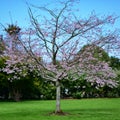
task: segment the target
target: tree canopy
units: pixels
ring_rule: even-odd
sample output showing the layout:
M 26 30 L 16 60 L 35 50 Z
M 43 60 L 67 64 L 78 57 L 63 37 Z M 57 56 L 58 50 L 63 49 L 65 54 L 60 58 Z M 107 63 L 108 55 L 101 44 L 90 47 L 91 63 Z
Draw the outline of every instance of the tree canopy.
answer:
M 3 71 L 9 74 L 15 74 L 10 80 L 16 80 L 21 78 L 19 77 L 25 77 L 28 73 L 28 71 L 36 71 L 37 74 L 46 80 L 50 80 L 56 83 L 56 108 L 55 113 L 61 112 L 60 101 L 60 96 L 61 80 L 71 78 L 71 80 L 75 80 L 80 79 L 81 75 L 86 74 L 87 81 L 91 82 L 91 85 L 95 83 L 97 87 L 101 87 L 106 84 L 113 88 L 118 84 L 113 80 L 116 76 L 113 70 L 109 66 L 107 62 L 108 57 L 106 53 L 102 51 L 103 50 L 95 45 L 105 46 L 112 43 L 118 39 L 117 35 L 110 32 L 102 33 L 103 28 L 104 30 L 104 25 L 113 24 L 116 18 L 117 17 L 111 16 L 98 17 L 94 12 L 88 18 L 84 19 L 78 17 L 73 14 L 72 8 L 71 4 L 76 4 L 71 0 L 64 2 L 62 7 L 55 11 L 45 7 L 34 6 L 34 9 L 41 10 L 45 12 L 42 22 L 38 15 L 33 14 L 32 8 L 29 6 L 29 14 L 32 26 L 33 27 L 22 32 L 21 33 L 19 27 L 16 28 L 14 25 L 10 25 L 6 31 L 8 32 L 9 40 L 11 40 L 11 45 L 6 48 L 5 52 L 5 56 L 9 56 L 9 58 L 6 62 L 6 66 Z M 78 54 L 80 49 L 87 43 L 91 43 L 92 47 L 88 45 L 88 46 L 83 48 L 82 52 Z M 18 32 L 20 32 L 19 35 L 21 35 L 21 40 L 18 36 Z M 103 61 L 103 57 L 106 57 L 106 61 Z M 14 44 L 13 44 L 15 40 L 18 41 Z M 17 47 L 13 46 L 17 44 Z M 16 33 L 13 35 L 14 31 Z M 59 65 L 57 64 L 59 60 Z

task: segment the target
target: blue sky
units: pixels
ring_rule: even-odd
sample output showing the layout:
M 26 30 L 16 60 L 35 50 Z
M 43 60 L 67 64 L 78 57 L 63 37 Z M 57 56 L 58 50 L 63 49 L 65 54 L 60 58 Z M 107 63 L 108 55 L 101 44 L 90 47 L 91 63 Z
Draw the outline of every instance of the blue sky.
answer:
M 26 3 L 24 2 L 28 1 L 26 2 L 36 5 L 42 6 L 47 3 L 52 4 L 58 0 L 0 0 L 0 23 L 6 26 L 8 24 L 13 23 L 18 23 L 16 24 L 23 28 L 29 25 L 29 18 Z M 98 15 L 102 15 L 115 14 L 118 16 L 120 16 L 120 0 L 80 0 L 80 4 L 79 9 L 80 7 L 80 12 L 81 16 L 86 16 L 90 14 L 90 12 L 94 10 Z M 120 28 L 120 18 L 119 18 L 114 26 Z M 0 25 L 0 34 L 2 31 L 2 29 Z M 62 0 L 64 1 L 66 0 Z

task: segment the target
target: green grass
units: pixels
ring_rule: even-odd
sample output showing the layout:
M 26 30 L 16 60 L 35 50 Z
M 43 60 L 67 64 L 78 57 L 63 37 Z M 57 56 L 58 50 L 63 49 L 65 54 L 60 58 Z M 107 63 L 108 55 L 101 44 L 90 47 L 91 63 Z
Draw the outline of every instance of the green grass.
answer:
M 14 102 L 0 102 L 0 120 L 120 120 L 120 98 L 116 98 L 118 99 L 91 99 L 73 100 L 62 100 L 61 103 L 62 110 L 68 114 L 64 116 L 50 115 L 49 113 L 55 110 L 55 101 L 32 101 Z

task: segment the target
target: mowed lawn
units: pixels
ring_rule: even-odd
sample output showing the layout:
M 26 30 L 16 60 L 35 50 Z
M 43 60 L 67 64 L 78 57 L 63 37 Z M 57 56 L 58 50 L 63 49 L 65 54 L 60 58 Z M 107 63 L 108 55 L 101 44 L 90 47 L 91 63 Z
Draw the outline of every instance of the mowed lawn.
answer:
M 0 120 L 120 120 L 120 98 L 113 99 L 109 99 L 105 98 L 107 99 L 90 99 L 72 100 L 61 100 L 61 106 L 63 111 L 68 114 L 63 116 L 59 116 L 51 114 L 49 114 L 55 110 L 55 101 L 51 100 L 49 101 L 31 101 L 13 102 L 0 102 Z

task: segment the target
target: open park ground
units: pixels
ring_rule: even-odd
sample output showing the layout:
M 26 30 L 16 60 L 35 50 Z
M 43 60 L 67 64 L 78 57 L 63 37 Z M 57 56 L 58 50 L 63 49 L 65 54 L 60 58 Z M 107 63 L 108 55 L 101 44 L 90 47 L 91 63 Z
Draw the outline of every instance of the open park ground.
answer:
M 0 120 L 120 120 L 120 98 L 106 98 L 104 99 L 92 99 L 68 100 L 61 100 L 61 104 L 62 110 L 67 114 L 63 115 L 59 115 L 49 114 L 52 113 L 55 109 L 55 102 L 54 100 L 38 101 L 31 101 L 13 102 L 0 102 Z

